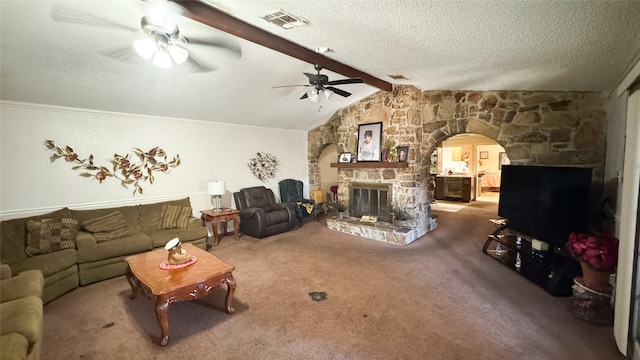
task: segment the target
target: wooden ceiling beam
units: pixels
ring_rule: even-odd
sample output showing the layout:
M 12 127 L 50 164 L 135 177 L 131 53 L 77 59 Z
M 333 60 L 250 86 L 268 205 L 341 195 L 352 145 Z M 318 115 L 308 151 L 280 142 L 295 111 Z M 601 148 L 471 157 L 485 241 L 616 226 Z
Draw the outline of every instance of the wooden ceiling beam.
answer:
M 249 41 L 312 64 L 319 64 L 324 68 L 351 78 L 360 78 L 366 83 L 385 91 L 391 92 L 393 88 L 392 84 L 388 82 L 361 71 L 292 42 L 281 37 L 244 22 L 217 9 L 196 1 L 188 0 L 172 0 L 176 3 L 181 6 L 189 12 L 185 16 L 196 21 Z

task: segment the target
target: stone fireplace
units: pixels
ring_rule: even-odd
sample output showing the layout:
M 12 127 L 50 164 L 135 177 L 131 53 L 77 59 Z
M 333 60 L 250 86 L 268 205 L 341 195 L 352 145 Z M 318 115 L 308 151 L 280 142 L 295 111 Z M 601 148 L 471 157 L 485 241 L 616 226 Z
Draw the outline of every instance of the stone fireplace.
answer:
M 346 218 L 329 217 L 326 222 L 329 229 L 380 241 L 405 245 L 410 243 L 437 227 L 436 219 L 432 217 L 428 195 L 428 189 L 423 181 L 416 181 L 416 173 L 420 167 L 409 162 L 401 163 L 381 163 L 337 163 L 331 165 L 338 168 L 338 201 L 348 205 Z M 394 206 L 403 206 L 413 215 L 413 219 L 398 227 L 393 224 L 392 210 Z M 372 215 L 379 217 L 375 223 L 360 220 L 363 215 Z
M 372 195 L 370 204 L 351 207 L 352 183 L 391 184 L 391 206 L 405 206 L 415 217 L 407 227 L 419 237 L 436 228 L 437 224 L 431 214 L 430 173 L 430 155 L 441 142 L 455 135 L 469 133 L 479 134 L 502 144 L 512 164 L 580 166 L 591 166 L 594 170 L 593 184 L 594 194 L 602 191 L 606 142 L 606 114 L 602 105 L 601 94 L 597 92 L 461 91 L 437 90 L 421 90 L 411 86 L 395 85 L 392 92 L 379 92 L 336 112 L 328 122 L 308 133 L 308 152 L 310 185 L 319 187 L 321 178 L 317 159 L 328 144 L 336 144 L 338 153 L 357 153 L 359 125 L 382 122 L 381 148 L 389 148 L 393 145 L 408 147 L 407 161 L 402 163 L 331 163 L 337 169 L 338 200 L 349 205 L 349 221 L 331 223 L 333 229 L 383 241 L 406 244 L 412 241 L 413 236 L 395 237 L 404 230 L 395 229 L 390 223 L 380 221 L 373 225 L 360 222 L 354 215 L 372 211 L 382 211 L 379 195 Z M 472 152 L 472 163 L 479 161 Z

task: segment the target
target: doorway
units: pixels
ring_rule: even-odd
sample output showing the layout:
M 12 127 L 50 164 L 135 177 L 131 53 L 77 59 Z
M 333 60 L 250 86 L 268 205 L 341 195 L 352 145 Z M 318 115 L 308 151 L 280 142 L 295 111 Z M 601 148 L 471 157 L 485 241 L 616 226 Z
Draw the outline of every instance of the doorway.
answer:
M 508 160 L 505 149 L 493 139 L 477 134 L 460 134 L 451 137 L 442 142 L 432 157 L 431 174 L 439 177 L 456 176 L 469 176 L 473 178 L 475 196 L 471 196 L 477 201 L 490 202 L 499 202 L 501 165 Z

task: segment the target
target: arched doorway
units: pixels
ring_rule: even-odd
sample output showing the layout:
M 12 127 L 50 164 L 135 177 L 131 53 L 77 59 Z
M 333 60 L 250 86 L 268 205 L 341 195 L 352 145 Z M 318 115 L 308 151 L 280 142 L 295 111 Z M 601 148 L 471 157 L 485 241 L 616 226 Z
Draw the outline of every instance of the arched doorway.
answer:
M 337 162 L 338 156 L 337 146 L 334 144 L 329 144 L 323 148 L 318 158 L 319 182 L 316 186 L 321 190 L 327 194 L 327 203 L 325 206 L 332 204 L 333 200 L 331 189 L 332 186 L 338 186 L 338 169 L 334 167 L 331 167 L 331 163 Z
M 461 191 L 469 191 L 469 194 L 457 195 L 460 190 L 450 191 L 434 191 L 435 200 L 460 200 L 498 202 L 499 198 L 501 165 L 509 163 L 505 148 L 492 139 L 480 134 L 465 133 L 453 136 L 442 141 L 435 149 L 431 157 L 430 175 L 437 177 L 436 186 L 445 186 L 448 179 L 451 186 L 456 186 L 455 179 L 460 177 L 464 179 L 471 178 L 470 183 L 471 187 Z

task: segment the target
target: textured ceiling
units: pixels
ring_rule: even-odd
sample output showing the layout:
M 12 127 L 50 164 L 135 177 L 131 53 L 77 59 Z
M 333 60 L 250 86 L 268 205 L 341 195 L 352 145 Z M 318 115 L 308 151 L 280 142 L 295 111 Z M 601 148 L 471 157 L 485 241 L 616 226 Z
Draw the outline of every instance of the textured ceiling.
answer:
M 640 57 L 640 1 L 432 1 L 424 0 L 390 1 L 331 1 L 212 0 L 207 2 L 242 20 L 308 48 L 327 47 L 333 49 L 326 56 L 394 84 L 411 84 L 423 90 L 532 90 L 611 91 Z M 109 111 L 174 117 L 289 129 L 309 130 L 327 121 L 335 111 L 376 92 L 377 88 L 364 84 L 339 85 L 341 89 L 354 93 L 349 99 L 336 96 L 315 103 L 299 99 L 308 87 L 272 88 L 277 85 L 308 85 L 304 72 L 314 73 L 312 65 L 227 34 L 178 15 L 171 16 L 179 24 L 182 35 L 216 39 L 241 47 L 241 58 L 221 49 L 192 45 L 188 47 L 191 54 L 216 67 L 211 73 L 192 73 L 185 65 L 161 70 L 135 55 L 113 58 L 113 49 L 126 47 L 142 35 L 132 30 L 139 28 L 140 18 L 149 13 L 150 3 L 139 0 L 105 1 L 65 1 L 63 5 L 120 23 L 122 27 L 101 27 L 52 21 L 51 6 L 60 1 L 24 1 L 2 0 L 0 4 L 0 95 L 2 99 Z M 279 8 L 310 21 L 308 26 L 285 30 L 263 21 L 260 17 Z M 343 79 L 343 75 L 324 70 L 330 80 Z M 394 80 L 387 75 L 402 74 L 409 80 Z

